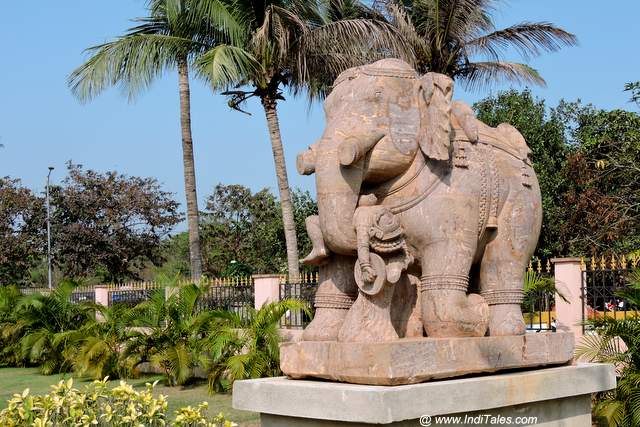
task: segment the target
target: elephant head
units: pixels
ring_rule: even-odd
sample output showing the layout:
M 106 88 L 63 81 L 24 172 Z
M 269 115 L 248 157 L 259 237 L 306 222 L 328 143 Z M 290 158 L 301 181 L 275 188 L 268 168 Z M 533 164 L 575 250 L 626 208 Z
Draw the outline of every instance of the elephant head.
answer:
M 320 226 L 324 242 L 331 251 L 345 255 L 355 254 L 357 242 L 353 221 L 363 183 L 380 183 L 399 175 L 409 167 L 419 153 L 431 159 L 448 162 L 451 156 L 451 126 L 450 119 L 453 84 L 449 77 L 433 73 L 420 76 L 405 62 L 394 59 L 385 59 L 366 66 L 346 70 L 336 80 L 332 91 L 325 101 L 326 129 L 320 141 L 298 156 L 297 167 L 300 174 L 316 174 Z

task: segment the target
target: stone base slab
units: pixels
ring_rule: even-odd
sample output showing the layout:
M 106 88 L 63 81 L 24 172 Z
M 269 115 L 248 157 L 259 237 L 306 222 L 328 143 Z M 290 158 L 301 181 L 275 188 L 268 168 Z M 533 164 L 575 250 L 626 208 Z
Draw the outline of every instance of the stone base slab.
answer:
M 289 377 L 296 379 L 311 377 L 358 384 L 381 385 L 413 384 L 435 379 L 447 378 L 477 373 L 489 373 L 507 369 L 526 368 L 565 364 L 572 360 L 574 349 L 574 335 L 570 333 L 534 333 L 521 336 L 448 338 L 412 338 L 386 342 L 370 343 L 306 341 L 281 344 L 281 370 Z
M 490 417 L 512 417 L 511 425 L 533 425 L 551 427 L 591 427 L 590 409 L 591 393 L 609 390 L 617 386 L 614 365 L 598 364 L 579 364 L 577 365 L 454 379 L 399 386 L 375 386 L 304 380 L 291 380 L 284 377 L 236 381 L 233 390 L 233 405 L 235 409 L 260 412 L 263 427 L 287 426 L 308 427 L 357 427 L 383 424 L 392 426 L 449 425 L 495 425 L 508 424 L 493 421 Z M 462 417 L 459 423 L 435 418 L 447 415 Z

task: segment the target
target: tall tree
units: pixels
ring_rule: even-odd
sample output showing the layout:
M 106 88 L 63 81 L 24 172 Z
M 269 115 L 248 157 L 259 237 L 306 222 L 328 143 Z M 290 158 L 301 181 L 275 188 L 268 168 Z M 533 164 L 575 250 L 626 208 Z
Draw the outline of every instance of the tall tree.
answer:
M 66 276 L 79 277 L 102 275 L 104 280 L 117 281 L 136 276 L 137 272 L 148 262 L 157 263 L 161 261 L 160 253 L 161 241 L 183 217 L 177 212 L 179 204 L 171 198 L 171 194 L 161 190 L 156 180 L 152 178 L 129 177 L 112 172 L 103 174 L 90 170 L 84 170 L 78 165 L 69 164 L 69 175 L 60 187 L 54 187 L 52 193 L 52 203 L 55 207 L 52 220 L 55 239 L 54 246 L 56 261 Z
M 191 277 L 196 280 L 201 276 L 202 266 L 198 223 L 199 219 L 191 126 L 189 73 L 189 63 L 216 43 L 216 39 L 228 36 L 233 40 L 234 20 L 225 20 L 226 9 L 212 4 L 207 22 L 214 22 L 214 18 L 226 22 L 223 32 L 202 28 L 203 17 L 194 16 L 194 10 L 190 8 L 188 0 L 149 0 L 149 16 L 136 20 L 140 25 L 128 30 L 126 34 L 111 42 L 86 49 L 92 57 L 71 73 L 68 79 L 72 92 L 82 101 L 90 100 L 108 87 L 118 85 L 122 87 L 131 99 L 150 84 L 166 70 L 177 70 L 179 81 L 180 119 L 182 142 L 184 178 L 187 208 L 191 270 Z
M 44 254 L 45 241 L 43 236 L 44 224 L 44 206 L 43 199 L 33 194 L 29 189 L 22 187 L 18 179 L 0 178 L 0 286 L 14 284 L 22 284 L 28 279 L 29 269 L 33 267 Z
M 561 202 L 563 197 L 564 179 L 562 172 L 565 165 L 569 148 L 565 134 L 567 130 L 563 115 L 555 109 L 548 113 L 544 100 L 535 98 L 529 90 L 521 91 L 510 90 L 485 98 L 474 105 L 479 119 L 491 126 L 496 126 L 506 121 L 517 128 L 524 137 L 532 151 L 533 166 L 540 184 L 544 217 L 536 254 L 545 257 L 559 254 L 561 247 L 562 218 L 564 214 Z
M 560 106 L 564 111 L 565 121 L 573 124 L 569 131 L 571 138 L 572 150 L 562 171 L 564 183 L 560 208 L 562 216 L 559 240 L 563 253 L 583 255 L 593 253 L 626 253 L 637 250 L 640 240 L 640 183 L 637 178 L 640 171 L 640 117 L 637 113 L 620 110 L 605 111 L 576 103 L 570 104 L 565 103 Z
M 235 89 L 224 93 L 230 96 L 229 105 L 239 110 L 243 102 L 252 97 L 259 97 L 267 122 L 277 177 L 286 242 L 289 276 L 299 276 L 296 229 L 277 110 L 278 102 L 284 100 L 283 87 L 288 86 L 293 94 L 305 93 L 312 99 L 325 94 L 330 84 L 340 72 L 347 68 L 380 59 L 392 52 L 404 52 L 403 44 L 392 28 L 380 20 L 372 19 L 376 14 L 360 2 L 352 0 L 308 1 L 298 0 L 270 0 L 262 2 L 247 0 L 227 2 L 231 16 L 236 17 L 237 28 L 242 28 L 242 36 L 236 38 L 235 43 L 222 43 L 200 57 L 198 61 L 199 72 L 208 79 L 214 89 Z M 197 9 L 206 10 L 219 0 L 194 0 L 198 5 Z
M 502 29 L 496 30 L 491 14 L 500 0 L 389 0 L 377 3 L 389 20 L 400 32 L 415 55 L 416 70 L 421 73 L 434 72 L 445 74 L 462 81 L 471 87 L 493 82 L 502 78 L 513 81 L 544 84 L 544 81 L 537 71 L 525 64 L 504 61 L 503 56 L 510 49 L 514 49 L 526 59 L 533 55 L 537 55 L 545 51 L 557 51 L 562 47 L 576 44 L 577 40 L 574 35 L 547 22 L 532 23 L 525 22 Z
M 229 275 L 245 272 L 238 267 L 243 267 L 251 273 L 286 272 L 287 258 L 282 222 L 281 209 L 275 196 L 266 188 L 252 194 L 250 189 L 240 185 L 224 185 L 220 184 L 215 187 L 213 194 L 207 200 L 207 209 L 203 216 L 202 234 L 205 271 L 212 276 Z M 311 250 L 311 244 L 305 230 L 305 217 L 317 213 L 317 206 L 308 193 L 295 190 L 291 193 L 298 239 L 298 253 Z

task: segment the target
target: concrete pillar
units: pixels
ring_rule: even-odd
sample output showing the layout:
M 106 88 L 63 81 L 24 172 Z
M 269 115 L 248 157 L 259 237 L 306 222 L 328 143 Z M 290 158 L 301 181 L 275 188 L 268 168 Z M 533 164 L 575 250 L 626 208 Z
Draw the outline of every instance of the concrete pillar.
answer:
M 109 301 L 108 294 L 109 292 L 108 285 L 95 285 L 94 289 L 95 297 L 95 303 L 107 307 L 109 306 Z
M 109 289 L 108 285 L 95 285 L 94 290 L 95 304 L 101 305 L 105 307 L 109 307 Z M 101 321 L 105 320 L 100 312 L 96 310 L 96 320 Z
M 253 275 L 254 287 L 254 308 L 259 309 L 265 304 L 270 302 L 279 301 L 280 297 L 280 275 L 274 274 L 263 274 L 259 275 Z
M 558 294 L 555 299 L 557 330 L 566 332 L 572 331 L 576 338 L 576 342 L 579 342 L 583 335 L 582 318 L 582 275 L 581 262 L 580 258 L 556 258 L 551 260 L 554 264 L 555 285 L 557 289 L 568 301 L 563 300 Z

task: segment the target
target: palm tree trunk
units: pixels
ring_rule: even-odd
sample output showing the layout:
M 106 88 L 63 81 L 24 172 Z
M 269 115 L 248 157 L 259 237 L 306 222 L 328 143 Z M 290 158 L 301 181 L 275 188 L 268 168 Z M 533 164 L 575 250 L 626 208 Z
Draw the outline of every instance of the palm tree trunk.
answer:
M 192 280 L 199 280 L 202 274 L 202 265 L 199 232 L 199 216 L 196 187 L 195 169 L 193 151 L 193 145 L 191 128 L 190 105 L 190 93 L 188 67 L 186 57 L 178 58 L 179 87 L 180 99 L 180 115 L 182 139 L 183 161 L 184 178 L 187 208 L 187 213 L 191 275 Z
M 277 113 L 277 105 L 276 100 L 268 96 L 263 96 L 261 99 L 266 116 L 272 148 L 275 166 L 282 212 L 287 255 L 288 273 L 291 278 L 299 278 L 299 267 L 296 230 L 293 208 L 291 200 L 287 173 Z

